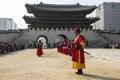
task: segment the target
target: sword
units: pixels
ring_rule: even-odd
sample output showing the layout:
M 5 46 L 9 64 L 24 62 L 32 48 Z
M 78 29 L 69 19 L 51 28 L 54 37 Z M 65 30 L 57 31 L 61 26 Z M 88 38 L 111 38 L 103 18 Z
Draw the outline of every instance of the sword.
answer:
M 89 55 L 91 54 L 85 51 L 83 52 Z

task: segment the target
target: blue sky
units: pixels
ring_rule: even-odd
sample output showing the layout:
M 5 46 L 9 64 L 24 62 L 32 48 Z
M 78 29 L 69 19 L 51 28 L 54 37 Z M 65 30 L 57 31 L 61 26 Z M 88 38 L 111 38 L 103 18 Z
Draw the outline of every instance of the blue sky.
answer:
M 76 4 L 77 2 L 83 5 L 94 5 L 98 6 L 100 4 L 104 2 L 120 2 L 120 0 L 0 0 L 0 18 L 13 18 L 13 19 L 17 24 L 18 28 L 22 28 L 23 29 L 27 28 L 27 24 L 25 22 L 22 17 L 25 15 L 29 15 L 27 12 L 27 11 L 24 5 L 27 3 L 32 4 L 38 4 L 42 1 L 43 3 L 54 4 Z M 89 16 L 95 16 L 95 12 L 94 12 Z

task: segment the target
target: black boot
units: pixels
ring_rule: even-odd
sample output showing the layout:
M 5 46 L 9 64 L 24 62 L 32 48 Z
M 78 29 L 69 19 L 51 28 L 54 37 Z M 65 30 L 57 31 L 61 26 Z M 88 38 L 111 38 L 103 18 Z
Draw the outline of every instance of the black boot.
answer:
M 79 70 L 75 73 L 78 74 L 83 74 L 82 69 L 77 69 Z

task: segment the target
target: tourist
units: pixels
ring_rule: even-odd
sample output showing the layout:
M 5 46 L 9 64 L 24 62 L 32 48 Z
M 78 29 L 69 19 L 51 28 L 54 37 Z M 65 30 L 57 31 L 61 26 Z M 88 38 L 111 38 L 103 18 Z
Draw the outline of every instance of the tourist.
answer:
M 73 61 L 72 65 L 73 69 L 77 69 L 77 72 L 74 73 L 79 74 L 83 74 L 82 69 L 86 68 L 85 67 L 85 63 L 84 52 L 84 38 L 81 34 L 80 36 L 80 32 L 81 32 L 79 28 L 78 27 L 74 29 L 76 30 L 74 31 L 76 36 L 74 40 L 74 44 L 72 57 L 72 61 Z
M 42 46 L 43 44 L 41 40 L 40 40 L 36 43 L 37 49 L 37 56 L 41 57 L 39 56 L 43 55 Z

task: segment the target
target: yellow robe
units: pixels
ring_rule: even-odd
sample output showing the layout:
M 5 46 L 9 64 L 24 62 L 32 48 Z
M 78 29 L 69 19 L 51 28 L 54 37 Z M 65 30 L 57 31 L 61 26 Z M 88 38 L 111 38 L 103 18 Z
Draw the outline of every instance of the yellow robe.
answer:
M 84 69 L 85 67 L 85 63 L 80 63 L 80 49 L 78 52 L 78 62 L 73 61 L 72 64 L 72 68 L 77 69 Z M 84 47 L 84 42 L 81 42 L 80 45 L 82 45 L 83 49 Z

